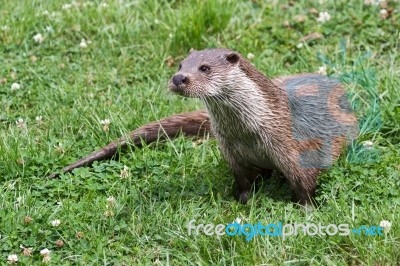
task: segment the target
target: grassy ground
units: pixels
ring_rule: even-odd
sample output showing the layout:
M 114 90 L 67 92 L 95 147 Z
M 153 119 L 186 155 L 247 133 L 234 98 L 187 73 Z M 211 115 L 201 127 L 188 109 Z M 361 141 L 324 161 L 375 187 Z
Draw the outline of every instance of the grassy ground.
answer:
M 279 265 L 394 265 L 400 262 L 400 163 L 400 120 L 399 1 L 389 1 L 388 6 L 368 5 L 361 1 L 320 1 L 314 4 L 309 1 L 272 2 L 256 1 L 238 3 L 231 1 L 144 1 L 112 0 L 105 2 L 68 2 L 57 0 L 0 0 L 0 258 L 1 264 L 6 264 L 8 255 L 16 254 L 22 265 L 42 264 L 41 249 L 50 249 L 51 264 L 106 265 L 160 264 L 183 265 L 191 264 L 244 265 L 258 264 Z M 81 168 L 56 180 L 45 180 L 46 175 L 103 146 L 113 139 L 145 123 L 173 113 L 203 108 L 197 100 L 179 98 L 167 91 L 166 82 L 191 47 L 199 49 L 210 47 L 228 47 L 244 54 L 254 54 L 253 62 L 261 71 L 271 76 L 317 71 L 326 64 L 328 74 L 341 77 L 358 100 L 358 113 L 364 127 L 360 142 L 371 140 L 375 157 L 368 155 L 358 163 L 352 163 L 343 156 L 331 170 L 321 176 L 316 198 L 318 205 L 311 214 L 291 202 L 287 184 L 273 179 L 245 206 L 238 204 L 231 195 L 233 178 L 214 141 L 210 140 L 197 144 L 183 138 L 128 151 L 118 159 L 96 163 L 93 168 Z M 228 224 L 236 218 L 242 219 L 242 223 L 295 223 L 348 224 L 352 227 L 379 225 L 382 220 L 390 221 L 393 228 L 383 236 L 295 236 L 286 238 L 258 236 L 247 242 L 243 237 L 188 235 L 187 228 L 189 220 L 196 219 L 196 223 Z M 328 11 L 332 19 L 323 23 L 317 21 L 318 12 Z M 299 40 L 312 33 L 319 33 L 319 38 L 303 41 Z M 100 120 L 110 119 L 109 131 L 104 131 Z M 24 256 L 22 246 L 32 249 L 31 256 Z M 128 167 L 126 177 L 121 178 L 124 166 Z M 60 220 L 60 226 L 52 226 L 53 220 Z

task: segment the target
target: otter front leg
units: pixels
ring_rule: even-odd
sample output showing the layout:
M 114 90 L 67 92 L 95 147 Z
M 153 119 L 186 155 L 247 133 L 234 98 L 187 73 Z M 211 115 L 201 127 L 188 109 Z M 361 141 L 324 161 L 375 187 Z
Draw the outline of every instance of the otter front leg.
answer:
M 250 196 L 252 185 L 255 184 L 256 179 L 261 176 L 262 172 L 256 169 L 238 164 L 234 165 L 231 164 L 231 167 L 234 174 L 235 180 L 234 197 L 241 203 L 246 204 Z

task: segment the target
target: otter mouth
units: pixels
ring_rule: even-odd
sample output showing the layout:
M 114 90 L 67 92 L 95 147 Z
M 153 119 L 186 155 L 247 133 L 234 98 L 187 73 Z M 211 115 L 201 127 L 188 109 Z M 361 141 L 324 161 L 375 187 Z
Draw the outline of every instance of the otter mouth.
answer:
M 187 92 L 186 87 L 185 85 L 178 85 L 178 86 L 174 84 L 174 83 L 170 81 L 168 86 L 170 91 L 176 94 L 186 97 L 194 97 Z

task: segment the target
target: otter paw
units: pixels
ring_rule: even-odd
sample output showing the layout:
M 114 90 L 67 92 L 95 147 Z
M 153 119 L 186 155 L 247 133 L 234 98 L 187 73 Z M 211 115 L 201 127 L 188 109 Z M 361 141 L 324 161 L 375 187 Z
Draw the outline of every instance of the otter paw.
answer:
M 247 191 L 243 191 L 236 193 L 235 197 L 237 201 L 238 201 L 243 204 L 246 204 L 249 198 L 249 192 Z

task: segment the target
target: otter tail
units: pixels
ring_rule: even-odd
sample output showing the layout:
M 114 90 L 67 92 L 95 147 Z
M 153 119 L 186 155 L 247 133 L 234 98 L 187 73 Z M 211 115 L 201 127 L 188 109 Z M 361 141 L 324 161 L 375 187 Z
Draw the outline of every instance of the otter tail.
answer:
M 110 159 L 117 153 L 119 149 L 123 150 L 130 144 L 141 147 L 142 143 L 149 144 L 160 139 L 160 140 L 167 139 L 172 139 L 176 137 L 181 133 L 187 136 L 204 136 L 204 134 L 210 132 L 210 124 L 209 117 L 206 111 L 203 110 L 197 111 L 173 115 L 154 122 L 149 123 L 110 143 L 102 149 L 96 151 L 89 155 L 62 169 L 61 173 L 65 173 L 70 172 L 74 169 L 84 166 L 89 166 L 95 161 Z M 54 173 L 49 176 L 49 178 L 56 178 L 60 173 Z

